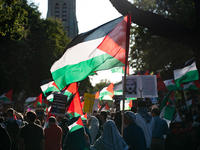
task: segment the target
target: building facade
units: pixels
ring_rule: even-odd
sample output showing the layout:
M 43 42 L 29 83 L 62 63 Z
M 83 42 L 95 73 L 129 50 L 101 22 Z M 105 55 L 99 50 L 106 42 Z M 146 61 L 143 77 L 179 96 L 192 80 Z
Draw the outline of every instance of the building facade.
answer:
M 63 22 L 64 28 L 67 32 L 67 36 L 72 39 L 78 34 L 78 27 L 76 15 L 76 0 L 48 0 L 48 7 L 47 18 L 51 18 L 50 17 L 54 18 L 59 19 Z

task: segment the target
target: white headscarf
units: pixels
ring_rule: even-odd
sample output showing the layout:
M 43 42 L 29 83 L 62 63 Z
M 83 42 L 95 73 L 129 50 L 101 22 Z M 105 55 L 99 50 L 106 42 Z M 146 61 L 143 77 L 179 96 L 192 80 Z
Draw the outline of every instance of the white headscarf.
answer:
M 114 122 L 111 120 L 109 120 L 105 122 L 103 126 L 104 130 L 102 135 L 91 147 L 90 146 L 91 150 L 125 150 L 129 149 L 128 145 L 127 145 L 122 137 L 119 133 Z
M 92 139 L 92 143 L 90 144 L 93 144 L 95 142 L 97 134 L 98 134 L 99 128 L 99 123 L 98 119 L 94 116 L 91 116 L 90 119 L 90 124 L 89 129 Z

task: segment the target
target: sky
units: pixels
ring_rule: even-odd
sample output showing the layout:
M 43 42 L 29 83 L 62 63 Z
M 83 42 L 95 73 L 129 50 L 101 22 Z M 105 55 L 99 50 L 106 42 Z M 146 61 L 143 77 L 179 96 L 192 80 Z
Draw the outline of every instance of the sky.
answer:
M 107 22 L 117 18 L 121 16 L 121 15 L 112 5 L 109 1 L 110 0 L 76 0 L 76 14 L 78 23 L 79 33 L 79 34 L 90 30 L 99 26 Z M 99 74 L 91 77 L 90 76 L 90 80 L 93 86 L 97 83 L 99 83 L 101 79 L 106 79 L 113 83 L 114 83 L 118 82 L 122 80 L 122 74 L 118 73 L 113 74 L 110 70 L 105 70 L 107 71 L 98 71 L 97 74 Z M 42 18 L 46 18 L 47 11 L 48 5 L 48 0 L 28 0 L 28 2 L 34 2 L 39 8 L 38 7 L 39 10 L 42 14 Z

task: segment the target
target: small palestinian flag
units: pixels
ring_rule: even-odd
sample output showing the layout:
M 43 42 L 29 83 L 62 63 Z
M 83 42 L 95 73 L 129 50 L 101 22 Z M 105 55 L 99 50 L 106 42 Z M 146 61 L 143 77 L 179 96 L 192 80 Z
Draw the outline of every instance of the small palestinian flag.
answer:
M 77 130 L 83 127 L 83 125 L 81 117 L 79 116 L 80 117 L 75 117 L 71 119 L 68 123 L 69 132 L 72 132 Z
M 7 102 L 11 102 L 12 100 L 12 96 L 13 90 L 12 88 L 9 92 L 5 93 L 4 94 L 0 96 L 0 100 L 3 100 L 5 104 L 6 101 Z

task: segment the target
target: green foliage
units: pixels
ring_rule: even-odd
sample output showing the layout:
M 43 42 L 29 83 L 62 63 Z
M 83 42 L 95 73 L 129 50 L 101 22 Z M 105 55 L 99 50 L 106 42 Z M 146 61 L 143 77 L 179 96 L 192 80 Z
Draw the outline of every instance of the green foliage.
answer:
M 108 81 L 110 80 L 105 79 L 101 79 L 100 82 L 95 85 L 93 89 L 93 93 L 95 91 L 99 91 L 112 82 Z
M 0 0 L 0 33 L 3 37 L 4 36 L 9 33 L 11 39 L 14 40 L 19 40 L 22 38 L 23 34 L 22 32 L 23 32 L 24 27 L 27 23 L 27 17 L 28 13 L 18 5 L 18 4 L 20 0 Z
M 59 59 L 62 55 L 67 46 L 70 42 L 70 38 L 67 38 L 67 34 L 64 30 L 62 23 L 58 20 L 50 19 L 40 19 L 41 14 L 38 9 L 32 2 L 29 6 L 25 0 L 24 3 L 19 3 L 17 5 L 28 12 L 28 23 L 24 27 L 23 33 L 23 37 L 21 40 L 17 41 L 10 39 L 10 34 L 6 34 L 5 36 L 0 36 L 0 44 L 1 48 L 0 55 L 0 67 L 1 71 L 0 78 L 0 91 L 7 90 L 12 88 L 16 92 L 21 91 L 23 88 L 27 94 L 35 96 L 37 94 L 41 91 L 40 86 L 40 82 L 45 79 L 51 78 L 50 69 L 54 62 Z
M 151 34 L 148 29 L 137 25 L 134 25 L 131 32 L 134 37 L 131 42 L 132 45 L 130 54 L 131 62 L 130 61 L 131 66 L 137 70 L 148 70 L 156 72 L 157 70 L 162 71 L 162 75 L 166 77 L 173 77 L 173 70 L 178 66 L 193 57 L 193 51 L 187 47 L 175 42 L 165 38 L 156 36 Z M 142 1 L 138 0 L 134 0 L 134 5 L 141 9 L 148 11 L 151 11 L 169 19 L 174 20 L 178 23 L 193 28 L 195 20 L 195 14 L 194 4 L 192 0 L 183 0 L 185 1 L 179 0 L 144 0 Z

